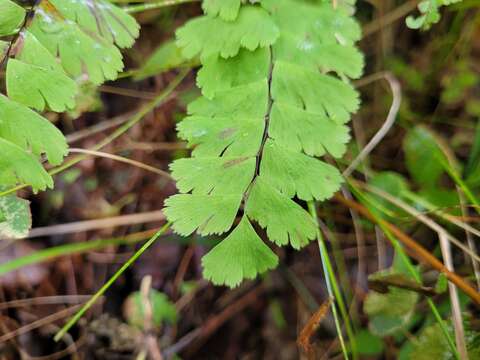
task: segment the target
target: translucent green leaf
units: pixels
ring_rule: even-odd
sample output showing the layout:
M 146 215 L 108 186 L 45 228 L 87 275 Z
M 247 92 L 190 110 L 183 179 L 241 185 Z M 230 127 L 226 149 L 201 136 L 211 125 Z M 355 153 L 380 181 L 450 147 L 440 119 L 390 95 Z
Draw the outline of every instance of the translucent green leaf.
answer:
M 192 234 L 196 230 L 200 235 L 221 234 L 230 229 L 234 221 L 242 199 L 242 195 L 203 195 L 179 194 L 173 196 L 166 200 L 165 214 L 169 220 L 173 222 L 173 229 L 178 233 L 185 236 Z
M 60 164 L 67 153 L 67 146 L 65 138 L 59 130 L 46 119 L 35 112 L 24 106 L 11 100 L 0 94 L 0 137 L 18 146 L 23 150 L 31 152 L 37 156 L 45 154 L 49 162 L 54 165 Z
M 416 18 L 412 16 L 408 16 L 406 19 L 406 26 L 412 29 L 420 29 L 424 24 L 437 22 L 440 18 L 438 13 L 431 13 L 428 22 L 427 21 L 427 16 L 424 15 L 416 17 Z
M 24 183 L 32 186 L 33 191 L 44 190 L 48 187 L 53 188 L 53 180 L 33 155 L 20 147 L 4 139 L 0 135 L 0 152 L 2 155 L 0 158 L 0 183 L 7 186 L 12 186 L 18 183 Z
M 151 288 L 148 295 L 148 298 L 151 308 L 152 325 L 157 328 L 160 328 L 164 323 L 173 324 L 177 321 L 178 315 L 174 304 L 168 299 L 167 295 Z M 125 309 L 126 316 L 129 323 L 134 326 L 144 330 L 146 325 L 145 318 L 146 314 L 145 303 L 145 296 L 140 292 L 133 292 L 127 299 Z
M 402 200 L 409 189 L 407 181 L 400 174 L 393 172 L 381 172 L 371 177 L 368 182 L 373 187 L 384 192 L 385 192 L 398 199 Z M 374 193 L 370 193 L 366 195 L 370 203 L 369 209 L 376 212 L 378 216 L 383 217 L 391 222 L 405 222 L 402 219 L 408 215 L 386 199 Z
M 374 335 L 367 330 L 361 330 L 356 334 L 355 338 L 358 348 L 359 353 L 363 355 L 371 356 L 378 355 L 382 353 L 384 349 L 384 345 L 382 339 Z
M 24 9 L 20 6 L 10 0 L 0 0 L 0 36 L 4 36 L 12 34 L 21 27 L 24 21 L 26 13 Z
M 278 191 L 268 183 L 268 179 L 263 179 L 261 175 L 255 181 L 246 204 L 246 213 L 251 219 L 256 220 L 264 229 L 266 227 L 268 238 L 278 245 L 285 245 L 289 244 L 296 249 L 298 249 L 308 244 L 308 242 L 316 237 L 316 225 L 309 213 L 303 209 L 295 202 Z
M 246 216 L 244 216 L 239 225 L 233 230 L 231 234 L 210 251 L 202 260 L 202 264 L 204 269 L 203 274 L 205 278 L 218 285 L 226 285 L 232 287 L 238 286 L 245 279 L 253 279 L 259 274 L 276 267 L 278 263 L 278 258 L 270 249 L 259 237 L 254 230 Z
M 412 16 L 408 16 L 406 20 L 407 26 L 412 29 L 421 29 L 425 30 L 430 28 L 431 26 L 439 21 L 441 17 L 440 14 L 440 7 L 460 2 L 463 0 L 423 0 L 418 5 L 418 9 L 421 15 L 417 17 Z
M 214 157 L 210 158 L 190 158 L 177 160 L 171 165 L 172 175 L 177 181 L 177 186 L 181 193 L 186 193 L 192 191 L 193 194 L 205 195 L 210 194 L 214 195 L 219 194 L 231 193 L 240 195 L 244 193 L 249 185 L 254 175 L 256 161 L 254 157 L 245 158 L 231 157 Z
M 117 47 L 98 35 L 91 34 L 87 34 L 80 29 L 77 24 L 73 22 L 60 17 L 58 13 L 52 12 L 47 8 L 42 7 L 42 2 L 29 29 L 41 43 L 44 46 L 55 56 L 59 56 L 63 67 L 70 76 L 75 77 L 86 76 L 92 82 L 96 84 L 100 84 L 107 80 L 114 80 L 123 68 L 122 56 Z
M 261 175 L 265 177 L 274 187 L 290 198 L 296 196 L 303 200 L 323 200 L 331 197 L 340 187 L 343 180 L 338 170 L 333 166 L 314 158 L 305 155 L 301 153 L 294 152 L 283 148 L 271 140 L 267 140 L 264 150 L 260 171 Z
M 435 291 L 440 294 L 443 293 L 445 293 L 448 289 L 448 279 L 444 273 L 439 273 L 435 287 Z
M 416 304 L 418 296 L 415 292 L 396 288 L 392 288 L 388 294 L 381 294 L 374 292 L 370 292 L 365 301 L 364 306 L 364 310 L 368 315 L 370 320 L 369 325 L 370 330 L 375 334 L 381 336 L 388 336 L 405 327 L 409 322 L 413 314 L 414 305 Z
M 9 195 L 0 197 L 0 239 L 19 239 L 27 236 L 32 224 L 29 202 L 14 195 Z
M 241 0 L 204 0 L 202 3 L 202 7 L 205 13 L 213 17 L 218 16 L 224 20 L 229 21 L 235 20 L 238 14 L 241 4 Z
M 422 126 L 417 126 L 409 131 L 404 141 L 403 147 L 405 152 L 407 169 L 414 180 L 422 186 L 431 188 L 437 186 L 441 175 L 445 172 L 443 164 L 446 160 L 445 156 L 440 148 L 434 135 L 426 128 Z
M 227 22 L 219 18 L 213 18 L 208 16 L 204 16 L 190 21 L 183 27 L 177 30 L 177 45 L 183 49 L 183 55 L 187 58 L 192 58 L 199 55 L 202 60 L 207 59 L 212 56 L 215 57 L 221 56 L 227 58 L 236 56 L 241 48 L 245 48 L 252 51 L 259 47 L 265 47 L 273 44 L 279 36 L 279 30 L 266 11 L 258 7 L 252 6 L 243 6 L 240 11 L 236 22 Z
M 369 327 L 373 334 L 380 336 L 386 336 L 391 335 L 404 328 L 410 323 L 419 297 L 418 293 L 416 292 L 395 287 L 389 287 L 389 290 L 386 294 L 373 291 L 369 291 L 364 303 L 364 310 L 369 318 Z M 392 268 L 378 272 L 369 276 L 369 279 L 381 278 L 382 276 L 401 275 L 416 282 L 410 273 L 405 269 L 405 265 L 400 257 L 396 255 Z
M 412 352 L 410 354 L 410 359 L 415 360 L 427 360 L 438 359 L 453 360 L 457 358 L 452 352 L 451 348 L 445 338 L 440 325 L 436 322 L 435 324 L 425 327 L 416 341 L 412 342 L 413 346 Z M 470 325 L 470 321 L 464 321 L 465 334 L 464 339 L 466 343 L 469 359 L 480 359 L 480 333 L 472 329 Z M 454 336 L 454 330 L 450 321 L 447 325 L 448 331 L 453 339 Z
M 123 48 L 131 47 L 139 35 L 139 25 L 134 18 L 123 10 L 107 1 L 103 0 L 86 0 L 82 1 L 74 0 L 48 0 L 53 4 L 63 17 L 78 24 L 83 29 L 89 33 L 96 34 L 111 43 L 115 43 L 118 47 Z
M 179 49 L 174 41 L 168 41 L 155 50 L 152 55 L 148 58 L 141 68 L 136 72 L 135 79 L 140 80 L 144 79 L 151 76 L 157 75 L 172 69 L 179 67 L 187 61 L 183 56 L 180 49 Z
M 459 194 L 457 189 L 449 189 L 444 187 L 436 186 L 434 187 L 429 187 L 423 188 L 416 193 L 424 201 L 425 201 L 435 208 L 446 208 L 450 209 L 450 214 L 457 216 L 462 216 L 461 210 Z

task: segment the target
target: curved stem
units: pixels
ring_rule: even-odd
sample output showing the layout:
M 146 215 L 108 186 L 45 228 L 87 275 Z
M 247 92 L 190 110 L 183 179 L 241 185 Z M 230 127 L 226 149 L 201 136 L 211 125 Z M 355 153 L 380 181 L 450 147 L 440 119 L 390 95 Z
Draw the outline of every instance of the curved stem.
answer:
M 173 180 L 172 176 L 167 172 L 163 170 L 154 167 L 141 162 L 130 159 L 120 156 L 103 152 L 85 149 L 71 148 L 69 153 L 78 153 L 90 155 L 100 157 L 107 158 L 116 161 L 128 164 L 151 172 L 167 178 L 170 180 Z

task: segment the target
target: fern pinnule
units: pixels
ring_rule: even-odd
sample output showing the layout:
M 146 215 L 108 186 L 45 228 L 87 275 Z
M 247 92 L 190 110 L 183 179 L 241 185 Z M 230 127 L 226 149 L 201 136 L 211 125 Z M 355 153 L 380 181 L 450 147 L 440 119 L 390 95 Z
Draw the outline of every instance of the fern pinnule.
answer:
M 0 41 L 0 53 L 10 56 L 6 61 L 6 87 L 8 98 L 0 94 L 0 136 L 3 159 L 0 168 L 0 185 L 15 185 L 20 182 L 31 185 L 34 191 L 43 190 L 53 186 L 53 181 L 37 159 L 45 154 L 49 162 L 54 165 L 60 164 L 67 153 L 67 144 L 61 132 L 54 127 L 48 120 L 29 108 L 41 111 L 48 110 L 59 112 L 73 109 L 76 105 L 76 96 L 78 92 L 77 80 L 86 80 L 98 85 L 107 80 L 114 80 L 123 68 L 123 61 L 119 48 L 130 47 L 139 33 L 139 26 L 135 20 L 123 10 L 105 0 L 58 0 L 40 1 L 31 10 L 31 15 L 27 20 L 25 9 L 10 0 L 0 0 L 0 36 L 13 35 L 8 41 Z

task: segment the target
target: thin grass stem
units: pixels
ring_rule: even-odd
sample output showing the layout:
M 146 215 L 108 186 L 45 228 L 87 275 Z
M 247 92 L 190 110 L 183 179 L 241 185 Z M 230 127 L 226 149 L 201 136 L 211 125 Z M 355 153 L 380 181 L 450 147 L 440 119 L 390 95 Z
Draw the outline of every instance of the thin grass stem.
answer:
M 164 0 L 162 1 L 152 2 L 135 5 L 127 6 L 122 9 L 128 13 L 134 13 L 141 12 L 149 10 L 157 9 L 165 7 L 178 5 L 191 2 L 197 2 L 201 0 Z
M 128 261 L 124 263 L 120 269 L 91 297 L 89 301 L 85 303 L 77 313 L 58 331 L 54 337 L 54 340 L 58 342 L 58 341 L 62 339 L 67 333 L 79 320 L 96 302 L 110 287 L 143 253 L 152 245 L 154 244 L 156 240 L 168 230 L 170 226 L 170 223 L 167 223 L 154 235 L 138 250 L 135 253 Z
M 351 351 L 354 359 L 357 359 L 357 350 L 353 332 L 345 305 L 337 281 L 328 253 L 324 240 L 319 227 L 317 211 L 314 202 L 309 202 L 308 205 L 309 211 L 317 225 L 317 240 L 323 269 L 325 276 L 325 280 L 329 296 L 334 299 L 331 307 L 333 316 L 344 358 L 348 360 L 349 359 L 348 352 L 343 335 L 338 313 L 337 309 L 337 305 L 344 321 L 347 334 L 349 338 Z

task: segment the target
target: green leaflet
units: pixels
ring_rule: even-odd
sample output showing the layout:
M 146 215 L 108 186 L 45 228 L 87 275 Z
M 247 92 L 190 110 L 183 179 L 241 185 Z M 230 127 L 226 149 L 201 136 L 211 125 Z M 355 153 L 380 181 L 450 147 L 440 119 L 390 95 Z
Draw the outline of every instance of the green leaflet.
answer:
M 272 95 L 276 102 L 289 104 L 312 113 L 325 114 L 333 121 L 339 124 L 344 124 L 350 120 L 351 113 L 357 111 L 359 104 L 358 92 L 349 84 L 329 75 L 318 74 L 318 72 L 305 69 L 297 65 L 280 61 L 276 61 L 273 76 L 275 80 L 272 83 Z
M 241 0 L 203 0 L 202 7 L 205 13 L 213 17 L 218 16 L 224 20 L 229 21 L 235 20 L 238 14 L 241 4 Z
M 180 192 L 166 201 L 166 214 L 177 232 L 187 236 L 196 230 L 201 234 L 230 232 L 236 217 L 243 211 L 243 219 L 221 243 L 204 257 L 204 276 L 217 284 L 236 285 L 244 278 L 251 278 L 273 266 L 272 253 L 261 241 L 251 225 L 250 220 L 266 229 L 267 237 L 278 245 L 291 245 L 298 250 L 316 236 L 316 225 L 312 218 L 293 198 L 307 201 L 329 199 L 339 188 L 343 178 L 337 168 L 313 157 L 328 154 L 334 157 L 342 157 L 349 139 L 348 129 L 345 125 L 359 105 L 359 96 L 347 79 L 360 77 L 364 59 L 353 44 L 360 38 L 360 27 L 341 10 L 334 10 L 330 4 L 311 5 L 291 0 L 262 0 L 261 5 L 246 5 L 241 7 L 236 20 L 225 20 L 218 8 L 207 8 L 208 15 L 193 20 L 177 31 L 178 45 L 183 48 L 183 56 L 192 57 L 199 54 L 203 66 L 198 75 L 197 84 L 201 87 L 203 96 L 189 105 L 187 118 L 178 125 L 179 134 L 193 149 L 192 158 L 173 162 L 172 171 Z M 255 17 L 262 23 L 250 24 Z M 204 2 L 204 7 L 214 3 Z
M 39 157 L 40 155 L 45 154 L 49 162 L 54 165 L 60 164 L 67 153 L 67 145 L 65 139 L 60 131 L 46 119 L 35 112 L 13 101 L 0 94 L 0 137 L 15 144 L 24 150 L 30 152 Z
M 241 194 L 213 195 L 178 194 L 173 196 L 166 200 L 165 204 L 166 206 L 165 213 L 169 220 L 173 222 L 173 227 L 176 232 L 182 235 L 187 236 L 192 234 L 196 230 L 202 235 L 221 234 L 229 230 L 234 222 L 241 200 Z
M 340 158 L 345 153 L 347 144 L 350 138 L 348 126 L 338 124 L 324 114 L 312 113 L 291 105 L 275 102 L 272 110 L 270 124 L 269 135 L 276 143 L 285 148 L 294 152 L 298 152 L 302 151 L 311 156 L 321 156 L 329 152 L 333 157 Z M 296 119 L 296 122 L 292 122 L 291 119 Z
M 52 0 L 48 2 L 42 2 L 35 10 L 35 15 L 29 29 L 46 48 L 55 56 L 59 56 L 63 67 L 68 74 L 73 77 L 87 76 L 90 81 L 97 85 L 102 83 L 106 80 L 114 80 L 123 68 L 122 55 L 117 47 L 124 48 L 132 46 L 139 33 L 139 26 L 134 18 L 121 9 L 104 0 Z
M 392 286 L 387 288 L 388 292 L 384 293 L 380 293 L 375 291 L 369 291 L 364 303 L 364 312 L 369 316 L 369 328 L 373 334 L 380 336 L 389 336 L 408 326 L 414 314 L 415 306 L 420 298 L 417 292 Z M 369 276 L 369 280 L 382 279 L 389 276 L 401 276 L 407 281 L 411 281 L 415 284 L 417 282 L 411 272 L 407 269 L 407 265 L 402 257 L 396 253 L 391 267 L 387 269 L 379 271 Z M 418 269 L 415 269 L 415 270 L 419 279 Z
M 13 186 L 20 182 L 31 185 L 34 191 L 42 190 L 53 187 L 53 180 L 33 155 L 27 152 L 17 145 L 4 139 L 0 135 L 0 152 L 2 155 L 0 158 L 0 184 L 8 186 Z
M 272 241 L 281 246 L 289 244 L 297 250 L 308 244 L 308 242 L 316 237 L 316 226 L 313 220 L 302 207 L 276 189 L 273 185 L 268 183 L 268 177 L 261 176 L 256 178 L 255 182 L 249 195 L 245 211 L 251 219 L 256 220 L 264 229 L 266 227 L 268 238 Z
M 0 197 L 0 239 L 18 239 L 27 236 L 31 226 L 31 216 L 29 202 L 13 195 L 7 195 L 9 196 Z
M 211 100 L 217 92 L 225 91 L 238 86 L 252 83 L 262 80 L 266 80 L 266 74 L 268 74 L 269 65 L 268 48 L 261 48 L 253 52 L 243 49 L 239 51 L 238 55 L 233 58 L 228 59 L 224 59 L 220 57 L 213 56 L 203 61 L 203 66 L 198 73 L 197 80 L 197 84 L 202 90 L 202 94 Z M 243 69 L 243 71 L 238 71 L 238 69 Z
M 324 200 L 330 198 L 338 190 L 342 180 L 341 175 L 335 167 L 312 157 L 306 155 L 300 152 L 294 152 L 281 147 L 272 140 L 267 140 L 265 146 L 261 163 L 261 172 L 272 185 L 286 195 L 291 198 L 295 196 L 302 200 Z
M 263 242 L 256 233 L 246 216 L 244 216 L 238 226 L 233 230 L 231 234 L 211 250 L 202 260 L 202 264 L 204 268 L 204 276 L 216 284 L 225 284 L 231 287 L 237 286 L 245 279 L 253 279 L 259 274 L 276 267 L 278 263 L 278 258 Z
M 75 0 L 49 0 L 56 8 L 63 17 L 78 24 L 82 29 L 91 34 L 95 34 L 110 43 L 114 43 L 120 48 L 127 48 L 132 46 L 139 35 L 140 26 L 133 17 L 121 9 L 107 1 L 103 0 L 85 0 L 81 1 Z
M 10 59 L 7 66 L 7 92 L 10 98 L 23 104 L 38 110 L 43 110 L 47 107 L 56 112 L 62 112 L 75 106 L 74 96 L 77 89 L 75 82 L 65 75 L 42 67 L 22 62 L 15 59 Z
M 421 186 L 427 188 L 438 188 L 441 176 L 445 171 L 444 164 L 448 162 L 434 134 L 427 128 L 423 126 L 417 126 L 409 131 L 404 140 L 403 147 L 406 158 L 406 166 L 412 178 Z
M 246 157 L 242 158 L 234 157 L 213 157 L 180 159 L 171 165 L 172 175 L 177 181 L 177 187 L 183 194 L 192 191 L 193 194 L 224 194 L 228 192 L 239 194 L 243 194 L 253 178 L 255 169 L 255 157 Z
M 76 105 L 76 96 L 78 92 L 76 80 L 84 82 L 88 80 L 97 85 L 106 80 L 113 80 L 123 68 L 121 53 L 115 45 L 121 48 L 131 46 L 139 33 L 139 27 L 134 18 L 105 0 L 51 0 L 38 2 L 33 9 L 32 20 L 27 23 L 11 48 L 10 58 L 7 63 L 6 76 L 6 88 L 9 99 L 0 94 L 0 137 L 3 158 L 1 162 L 0 184 L 15 185 L 19 182 L 30 184 L 35 192 L 53 186 L 53 181 L 37 160 L 44 154 L 52 165 L 59 165 L 67 153 L 67 146 L 63 135 L 46 119 L 28 108 L 33 108 L 40 111 L 47 109 L 59 112 L 74 109 Z M 23 24 L 26 10 L 8 0 L 0 0 L 0 36 L 12 34 Z M 0 52 L 3 54 L 10 43 L 0 42 Z
M 119 72 L 123 70 L 122 56 L 118 48 L 104 39 L 96 35 L 92 37 L 83 32 L 77 24 L 71 21 L 65 20 L 56 13 L 51 14 L 47 10 L 40 7 L 36 12 L 35 18 L 31 24 L 29 29 L 36 37 L 51 53 L 60 57 L 62 65 L 66 72 L 74 78 L 83 75 L 87 75 L 89 80 L 96 84 L 100 84 L 107 80 L 112 80 L 116 78 Z
M 374 292 L 370 292 L 364 303 L 364 311 L 368 315 L 370 320 L 369 327 L 373 334 L 380 336 L 386 336 L 391 335 L 407 326 L 414 313 L 415 306 L 418 300 L 418 294 L 412 291 L 396 288 L 392 288 L 387 294 L 382 294 Z
M 26 13 L 24 9 L 10 0 L 0 0 L 0 36 L 4 36 L 12 34 L 19 28 L 20 28 L 24 21 Z
M 417 17 L 410 16 L 406 18 L 406 23 L 409 28 L 416 29 L 429 29 L 431 26 L 439 21 L 441 17 L 440 14 L 440 7 L 445 6 L 463 1 L 461 0 L 423 0 L 418 5 L 418 9 L 421 15 Z
M 425 326 L 416 340 L 413 344 L 412 352 L 409 355 L 409 359 L 414 360 L 448 359 L 448 360 L 452 360 L 457 358 L 450 348 L 448 343 L 442 335 L 442 331 L 439 323 Z M 480 358 L 480 334 L 473 324 L 476 319 L 465 318 L 464 322 L 465 334 L 465 340 L 469 359 L 476 359 Z M 447 324 L 447 328 L 452 337 L 454 336 L 454 332 L 452 324 L 450 320 Z
M 164 323 L 175 324 L 178 318 L 178 314 L 175 306 L 169 299 L 167 295 L 154 289 L 150 289 L 148 296 L 151 308 L 152 324 L 155 328 L 160 328 Z M 131 293 L 127 299 L 125 309 L 125 313 L 128 323 L 142 330 L 146 330 L 145 318 L 147 311 L 144 296 L 139 290 L 138 292 Z
M 24 63 L 29 64 L 36 65 L 49 70 L 61 73 L 63 73 L 63 69 L 56 59 L 38 40 L 31 32 L 27 30 L 20 34 L 22 39 L 21 46 L 19 50 L 17 50 L 16 58 Z
M 9 97 L 14 100 L 23 104 L 41 111 L 47 107 L 56 112 L 62 112 L 75 106 L 75 96 L 77 92 L 77 86 L 75 82 L 67 76 L 52 54 L 36 39 L 34 35 L 27 31 L 23 35 L 23 40 L 22 47 L 18 52 L 15 59 L 9 59 L 7 67 L 7 92 Z
M 238 156 L 243 157 L 256 156 L 262 140 L 264 125 L 264 115 L 266 111 L 268 91 L 268 85 L 266 80 L 235 88 L 218 94 L 216 101 L 201 97 L 189 105 L 188 111 L 191 115 L 178 125 L 179 136 L 188 141 L 190 146 L 196 145 L 192 154 L 196 157 L 211 157 L 223 155 L 228 156 Z
M 252 51 L 259 47 L 265 47 L 271 45 L 277 40 L 279 33 L 278 28 L 269 16 L 268 13 L 259 7 L 249 6 L 244 6 L 240 11 L 236 22 L 226 22 L 219 18 L 213 18 L 209 16 L 204 16 L 190 21 L 183 27 L 177 31 L 177 45 L 183 49 L 183 55 L 187 58 L 192 58 L 199 54 L 202 61 L 210 57 L 210 56 L 227 58 L 236 56 L 241 48 L 245 48 Z

